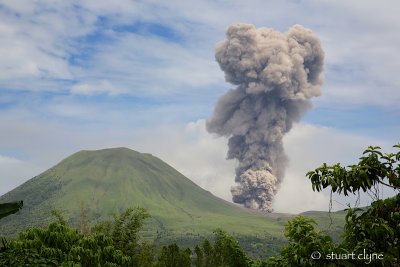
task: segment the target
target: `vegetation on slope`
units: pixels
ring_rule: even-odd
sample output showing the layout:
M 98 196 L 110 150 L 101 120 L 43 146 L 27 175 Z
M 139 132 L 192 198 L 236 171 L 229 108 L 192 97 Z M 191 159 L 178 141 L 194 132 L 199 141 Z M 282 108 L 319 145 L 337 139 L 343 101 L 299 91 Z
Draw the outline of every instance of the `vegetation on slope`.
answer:
M 377 199 L 368 209 L 348 209 L 342 242 L 335 243 L 329 235 L 314 228 L 315 221 L 307 217 L 299 216 L 287 222 L 284 235 L 289 239 L 289 244 L 283 247 L 280 255 L 268 258 L 267 261 L 253 259 L 247 255 L 236 239 L 223 230 L 216 229 L 211 243 L 207 238 L 193 248 L 181 249 L 175 242 L 158 249 L 154 245 L 143 238 L 142 226 L 149 215 L 144 208 L 128 209 L 119 215 L 115 216 L 113 221 L 106 221 L 98 224 L 89 231 L 81 223 L 81 231 L 68 227 L 65 220 L 57 212 L 58 223 L 52 223 L 46 228 L 32 228 L 19 234 L 18 238 L 6 244 L 0 249 L 0 266 L 135 266 L 162 267 L 171 266 L 187 267 L 191 266 L 204 267 L 310 266 L 391 266 L 400 266 L 400 246 L 398 245 L 400 234 L 399 222 L 400 218 L 400 195 L 383 200 Z M 371 191 L 378 198 L 376 184 L 382 183 L 398 190 L 400 171 L 400 151 L 396 154 L 382 154 L 377 147 L 371 147 L 365 152 L 359 163 L 347 169 L 339 165 L 329 166 L 325 165 L 308 174 L 316 191 L 328 187 L 340 192 L 347 191 L 357 192 L 361 189 L 365 191 Z
M 24 200 L 25 207 L 19 214 L 3 219 L 0 228 L 0 234 L 11 236 L 29 227 L 46 227 L 52 222 L 51 210 L 59 210 L 70 225 L 81 229 L 83 216 L 90 226 L 112 218 L 112 213 L 121 212 L 130 207 L 140 206 L 146 209 L 152 215 L 143 230 L 145 238 L 150 240 L 157 239 L 157 244 L 166 245 L 175 242 L 182 246 L 192 247 L 205 238 L 209 238 L 212 231 L 217 228 L 221 228 L 238 238 L 244 248 L 254 256 L 275 255 L 285 242 L 283 234 L 284 224 L 294 216 L 282 214 L 266 214 L 246 209 L 220 199 L 198 186 L 164 162 L 149 154 L 140 153 L 126 148 L 116 148 L 93 151 L 81 151 L 67 158 L 49 170 L 35 177 L 1 197 L 0 201 Z M 330 229 L 342 228 L 345 216 L 339 212 L 332 215 L 335 225 Z
M 143 208 L 129 209 L 119 215 L 115 216 L 114 220 L 95 225 L 90 234 L 85 234 L 66 225 L 64 219 L 59 217 L 59 221 L 51 223 L 46 229 L 40 228 L 31 228 L 19 234 L 18 238 L 12 241 L 0 250 L 0 266 L 18 267 L 23 266 L 121 266 L 166 267 L 186 267 L 195 266 L 202 267 L 233 266 L 238 267 L 255 266 L 263 266 L 263 262 L 250 259 L 239 245 L 236 239 L 219 229 L 214 232 L 214 244 L 207 239 L 193 250 L 189 249 L 181 250 L 176 243 L 165 246 L 157 251 L 153 245 L 142 239 L 139 234 L 145 220 L 149 215 Z
M 22 212 L 27 221 L 20 224 L 39 225 L 43 222 L 51 219 L 47 211 L 53 209 L 61 210 L 68 220 L 73 223 L 79 218 L 78 208 L 83 202 L 88 210 L 88 215 L 91 220 L 98 221 L 109 218 L 116 211 L 121 211 L 131 206 L 141 206 L 152 212 L 153 218 L 152 224 L 156 224 L 160 228 L 166 227 L 171 230 L 185 230 L 190 232 L 194 229 L 209 231 L 222 224 L 226 227 L 234 229 L 238 232 L 246 233 L 248 223 L 252 222 L 256 229 L 266 228 L 271 220 L 267 217 L 238 207 L 220 199 L 196 185 L 164 162 L 148 154 L 143 154 L 124 148 L 95 151 L 85 151 L 79 152 L 66 159 L 56 166 L 34 178 L 3 196 L 0 200 L 24 199 L 26 203 L 26 209 Z M 270 224 L 272 233 L 277 224 Z

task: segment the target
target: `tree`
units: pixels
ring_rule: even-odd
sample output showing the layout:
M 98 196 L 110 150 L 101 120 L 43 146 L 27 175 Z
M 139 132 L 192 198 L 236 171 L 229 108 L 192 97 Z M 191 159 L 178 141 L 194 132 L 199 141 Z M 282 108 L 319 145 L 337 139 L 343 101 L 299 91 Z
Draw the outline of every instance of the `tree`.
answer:
M 201 248 L 197 245 L 196 246 L 194 251 L 196 255 L 195 261 L 194 263 L 195 267 L 203 267 L 205 266 L 204 259 L 204 254 Z
M 316 223 L 313 219 L 301 216 L 298 216 L 286 224 L 285 231 L 285 235 L 289 240 L 289 245 L 283 247 L 281 251 L 281 255 L 276 257 L 270 257 L 268 261 L 268 266 L 323 266 L 329 266 L 329 264 L 335 265 L 331 262 L 320 259 L 316 260 L 311 257 L 312 253 L 317 253 L 314 257 L 318 257 L 321 255 L 326 255 L 329 253 L 338 251 L 333 243 L 331 238 L 320 231 L 316 231 L 314 227 Z
M 158 267 L 177 267 L 175 266 L 184 267 L 190 267 L 191 265 L 191 251 L 192 250 L 188 249 L 182 251 L 176 243 L 173 243 L 173 244 L 166 246 L 163 247 L 160 254 L 158 261 Z
M 0 266 L 94 266 L 144 266 L 149 267 L 154 266 L 154 254 L 150 245 L 145 242 L 141 242 L 139 232 L 142 228 L 145 219 L 149 217 L 147 211 L 141 208 L 128 209 L 124 212 L 114 216 L 114 221 L 105 222 L 93 228 L 92 233 L 84 233 L 68 226 L 65 220 L 59 212 L 53 210 L 52 214 L 56 217 L 57 222 L 51 223 L 47 229 L 37 228 L 32 228 L 20 233 L 17 239 L 8 243 L 6 248 L 0 251 Z
M 249 259 L 235 238 L 224 231 L 220 229 L 214 230 L 214 243 L 212 243 L 206 238 L 201 246 L 195 246 L 194 253 L 189 249 L 183 250 L 182 251 L 176 243 L 162 247 L 158 262 L 158 267 L 173 267 L 177 266 L 182 267 L 188 267 L 192 266 L 199 267 L 262 267 L 267 265 L 264 262 L 256 261 Z
M 279 257 L 271 257 L 268 261 L 269 266 L 296 266 L 300 265 L 309 266 L 365 266 L 400 266 L 400 193 L 394 197 L 383 200 L 379 198 L 379 186 L 385 186 L 400 191 L 400 152 L 383 154 L 380 147 L 370 147 L 365 150 L 358 163 L 344 168 L 338 163 L 329 167 L 325 162 L 321 167 L 307 173 L 314 191 L 320 191 L 325 188 L 330 188 L 332 192 L 346 195 L 350 193 L 359 195 L 361 190 L 370 194 L 374 201 L 370 207 L 364 209 L 356 208 L 349 208 L 347 212 L 343 235 L 343 243 L 334 245 L 329 237 L 315 231 L 310 220 L 298 217 L 288 223 L 286 227 L 286 235 L 289 239 L 289 245 L 284 247 Z M 348 255 L 348 259 L 335 259 L 325 257 L 329 253 Z M 350 252 L 356 255 L 370 256 L 370 259 L 349 257 Z M 312 256 L 317 256 L 319 260 L 312 260 Z M 400 149 L 400 145 L 395 145 L 394 148 Z M 317 252 L 317 255 L 312 255 L 313 251 Z
M 216 259 L 217 266 L 241 267 L 245 266 L 249 266 L 250 259 L 246 255 L 242 248 L 240 247 L 239 243 L 234 237 L 229 235 L 221 229 L 216 229 L 214 233 L 216 239 L 215 241 L 214 248 Z
M 320 191 L 324 188 L 330 187 L 333 192 L 343 193 L 345 195 L 359 193 L 361 190 L 370 194 L 375 201 L 365 210 L 358 208 L 349 208 L 346 217 L 346 222 L 343 235 L 344 239 L 343 247 L 356 253 L 379 253 L 383 254 L 383 260 L 375 261 L 374 264 L 380 266 L 400 266 L 400 193 L 394 197 L 383 200 L 379 198 L 379 186 L 384 186 L 395 190 L 399 192 L 400 188 L 400 144 L 392 146 L 399 150 L 397 153 L 382 153 L 380 147 L 376 146 L 369 146 L 364 152 L 358 163 L 347 167 L 343 167 L 338 163 L 332 166 L 323 165 L 315 170 L 307 173 L 312 183 L 313 190 Z
M 88 209 L 83 201 L 80 202 L 79 215 L 79 228 L 82 234 L 87 235 L 89 234 L 89 224 L 88 213 Z
M 203 243 L 202 247 L 202 251 L 204 256 L 204 267 L 207 266 L 208 266 L 212 267 L 217 265 L 216 260 L 215 251 L 212 245 L 208 239 L 206 239 Z
M 114 222 L 108 221 L 104 222 L 93 227 L 92 231 L 103 233 L 112 239 L 114 247 L 122 252 L 126 255 L 130 255 L 132 258 L 134 266 L 152 266 L 154 259 L 153 247 L 148 243 L 141 240 L 139 233 L 142 230 L 145 220 L 150 217 L 149 213 L 143 208 L 138 207 L 133 209 L 131 208 L 118 215 L 114 215 Z
M 220 229 L 216 229 L 213 233 L 214 233 L 214 241 L 213 245 L 208 239 L 205 239 L 201 247 L 196 245 L 194 252 L 195 252 L 194 265 L 197 267 L 258 267 L 265 266 L 265 262 L 251 260 L 246 254 L 235 237 L 232 236 Z
M 378 191 L 379 191 L 378 185 L 382 185 L 400 191 L 400 144 L 392 146 L 395 148 L 399 149 L 398 153 L 382 153 L 379 146 L 369 146 L 364 152 L 358 164 L 351 165 L 347 167 L 340 166 L 340 163 L 330 166 L 325 163 L 320 167 L 306 174 L 311 181 L 313 190 L 320 191 L 324 188 L 330 187 L 333 192 L 343 193 L 346 197 L 349 193 L 357 193 L 361 190 L 365 192 L 369 191 L 377 199 L 379 199 Z
M 100 233 L 96 233 L 89 236 L 86 236 L 74 229 L 62 224 L 56 223 L 51 223 L 47 229 L 32 228 L 20 233 L 17 239 L 10 242 L 8 247 L 4 252 L 0 253 L 0 266 L 130 266 L 131 261 L 131 257 L 124 255 L 122 251 L 116 249 L 113 245 L 112 239 Z

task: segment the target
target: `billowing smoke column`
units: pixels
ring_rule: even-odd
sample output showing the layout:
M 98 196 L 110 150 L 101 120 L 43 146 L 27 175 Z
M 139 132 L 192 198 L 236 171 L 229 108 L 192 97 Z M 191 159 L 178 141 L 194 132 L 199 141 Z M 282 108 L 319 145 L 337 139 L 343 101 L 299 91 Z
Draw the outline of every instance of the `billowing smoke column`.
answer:
M 232 188 L 233 201 L 249 208 L 263 211 L 272 212 L 271 203 L 280 183 L 283 179 L 287 158 L 283 149 L 282 137 L 292 128 L 293 122 L 299 121 L 304 112 L 311 107 L 310 98 L 321 94 L 323 64 L 324 54 L 319 40 L 310 30 L 298 25 L 293 26 L 287 33 L 280 33 L 268 28 L 256 28 L 252 25 L 246 24 L 236 24 L 229 27 L 227 31 L 227 39 L 216 46 L 215 57 L 221 68 L 225 73 L 225 79 L 238 87 L 229 91 L 219 99 L 214 111 L 212 118 L 208 120 L 206 125 L 208 131 L 223 136 L 229 137 L 227 159 L 237 159 L 239 163 L 236 169 L 235 181 L 239 184 Z

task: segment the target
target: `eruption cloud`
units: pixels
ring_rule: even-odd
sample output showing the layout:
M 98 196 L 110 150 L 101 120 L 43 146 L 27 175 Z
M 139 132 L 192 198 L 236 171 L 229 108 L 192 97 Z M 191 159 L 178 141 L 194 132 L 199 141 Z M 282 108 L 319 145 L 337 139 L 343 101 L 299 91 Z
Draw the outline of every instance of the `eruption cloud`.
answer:
M 281 33 L 268 28 L 257 28 L 250 24 L 236 24 L 229 27 L 226 34 L 228 39 L 217 44 L 215 52 L 215 57 L 221 68 L 225 73 L 225 80 L 238 87 L 229 91 L 218 100 L 211 118 L 207 121 L 206 125 L 208 132 L 229 138 L 227 159 L 238 159 L 235 181 L 238 185 L 231 188 L 234 202 L 249 208 L 268 212 L 272 212 L 272 201 L 284 176 L 284 171 L 288 161 L 283 149 L 283 137 L 311 106 L 310 98 L 321 95 L 321 91 L 324 54 L 319 40 L 310 30 L 298 25 L 291 27 L 287 33 Z

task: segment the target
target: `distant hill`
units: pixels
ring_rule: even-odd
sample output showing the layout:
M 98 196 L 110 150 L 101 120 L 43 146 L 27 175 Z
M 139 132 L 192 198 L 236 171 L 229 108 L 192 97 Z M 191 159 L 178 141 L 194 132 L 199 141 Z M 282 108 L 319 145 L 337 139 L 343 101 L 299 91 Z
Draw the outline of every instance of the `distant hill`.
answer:
M 0 202 L 6 202 L 20 200 L 24 200 L 24 207 L 21 212 L 4 219 L 0 223 L 0 234 L 11 235 L 30 226 L 44 226 L 54 219 L 49 212 L 54 209 L 61 211 L 70 223 L 78 227 L 82 214 L 86 214 L 91 224 L 110 218 L 112 214 L 130 207 L 140 206 L 146 208 L 152 217 L 147 223 L 145 235 L 156 239 L 161 243 L 172 241 L 189 245 L 195 239 L 209 234 L 218 227 L 235 234 L 253 245 L 262 244 L 263 240 L 270 244 L 271 248 L 262 248 L 274 252 L 284 242 L 283 231 L 284 223 L 294 216 L 286 214 L 267 214 L 246 209 L 218 198 L 200 187 L 161 160 L 149 154 L 141 153 L 125 148 L 113 148 L 94 151 L 81 151 L 72 155 L 50 169 L 26 182 L 20 186 L 0 197 Z M 329 229 L 335 233 L 342 226 L 344 217 L 342 213 L 332 213 L 334 226 Z M 323 223 L 323 227 L 330 223 L 327 213 L 310 215 Z

